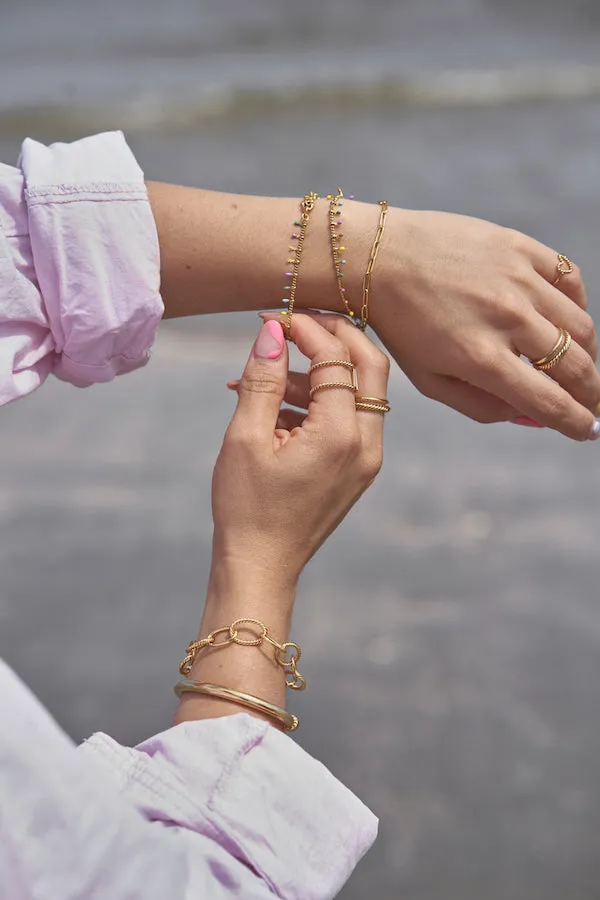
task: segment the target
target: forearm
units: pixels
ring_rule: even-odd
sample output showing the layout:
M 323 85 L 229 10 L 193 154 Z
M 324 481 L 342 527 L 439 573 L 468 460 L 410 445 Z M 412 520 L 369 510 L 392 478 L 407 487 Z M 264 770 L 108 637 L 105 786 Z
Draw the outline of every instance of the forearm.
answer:
M 264 623 L 269 628 L 269 633 L 279 644 L 288 641 L 296 586 L 263 571 L 254 573 L 230 561 L 216 560 L 213 564 L 199 636 L 203 638 L 215 629 L 228 626 L 238 618 L 254 618 Z M 193 680 L 212 683 L 237 690 L 257 697 L 284 708 L 286 704 L 285 672 L 275 659 L 275 648 L 264 640 L 261 646 L 246 647 L 233 643 L 221 648 L 207 648 L 199 652 L 189 676 Z M 175 718 L 175 723 L 223 716 L 252 711 L 233 703 L 208 696 L 187 693 L 182 696 Z M 253 637 L 258 630 L 254 626 L 251 633 L 240 635 L 245 638 Z M 227 638 L 226 633 L 216 637 L 217 643 Z
M 165 317 L 169 318 L 208 313 L 281 308 L 287 278 L 290 239 L 299 211 L 299 198 L 271 198 L 229 194 L 150 182 L 147 187 L 158 232 L 161 256 L 161 290 L 165 305 Z M 306 236 L 296 298 L 296 307 L 342 311 L 331 258 L 328 225 L 328 202 L 321 199 L 312 213 Z M 368 257 L 370 236 L 362 225 L 363 218 L 376 228 L 377 208 L 351 201 L 344 201 L 344 238 L 351 245 L 345 275 L 349 294 L 360 301 L 360 282 Z

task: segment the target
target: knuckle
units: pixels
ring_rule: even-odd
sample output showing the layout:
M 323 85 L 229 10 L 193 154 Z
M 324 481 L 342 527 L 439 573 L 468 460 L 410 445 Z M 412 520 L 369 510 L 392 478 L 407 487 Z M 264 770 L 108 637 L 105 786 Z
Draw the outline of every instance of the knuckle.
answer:
M 345 464 L 348 462 L 355 462 L 360 453 L 361 445 L 360 434 L 356 428 L 347 428 L 345 429 L 340 429 L 336 438 L 334 447 L 334 451 L 340 460 Z
M 390 359 L 387 355 L 377 348 L 374 348 L 375 352 L 373 354 L 370 366 L 374 372 L 383 378 L 387 379 L 389 375 L 391 366 Z
M 503 227 L 504 249 L 519 251 L 526 249 L 527 239 L 525 235 L 516 229 L 508 227 Z
M 567 425 L 569 420 L 570 401 L 567 394 L 562 394 L 557 390 L 546 396 L 542 404 L 543 414 L 543 418 L 551 424 L 562 424 Z
M 593 386 L 592 380 L 596 370 L 591 358 L 585 351 L 580 350 L 576 353 L 573 353 L 569 362 L 570 376 L 577 384 Z
M 383 459 L 382 453 L 379 451 L 363 454 L 361 461 L 361 474 L 363 479 L 367 484 L 371 484 L 375 479 L 381 470 Z
M 583 313 L 577 329 L 577 335 L 578 343 L 585 347 L 590 347 L 595 346 L 596 340 L 596 332 L 594 323 L 591 317 L 587 313 Z
M 244 452 L 251 442 L 248 434 L 242 429 L 231 424 L 224 435 L 223 448 L 228 454 L 237 454 L 240 452 Z
M 521 295 L 513 291 L 503 291 L 492 299 L 492 304 L 499 322 L 506 328 L 511 329 L 515 329 L 523 324 L 526 314 L 526 303 Z
M 246 374 L 242 377 L 239 390 L 243 392 L 254 394 L 255 393 L 278 394 L 282 391 L 281 381 L 275 372 L 265 371 L 255 371 L 250 374 Z
M 472 340 L 466 348 L 466 355 L 467 365 L 473 372 L 480 372 L 484 370 L 487 372 L 495 372 L 498 366 L 498 350 L 491 340 Z
M 332 335 L 329 340 L 326 353 L 334 355 L 330 358 L 335 358 L 349 360 L 350 356 L 348 349 L 344 342 L 338 337 Z

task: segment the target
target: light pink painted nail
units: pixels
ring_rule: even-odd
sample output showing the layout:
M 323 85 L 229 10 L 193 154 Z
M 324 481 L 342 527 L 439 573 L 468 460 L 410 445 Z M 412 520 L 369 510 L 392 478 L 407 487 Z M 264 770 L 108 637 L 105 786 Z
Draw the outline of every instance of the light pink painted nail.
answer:
M 262 326 L 254 345 L 254 354 L 256 358 L 274 360 L 280 357 L 285 343 L 283 331 L 281 324 L 277 321 L 269 320 Z
M 544 427 L 529 417 L 525 416 L 519 416 L 512 420 L 513 423 L 519 425 L 529 427 L 540 428 Z

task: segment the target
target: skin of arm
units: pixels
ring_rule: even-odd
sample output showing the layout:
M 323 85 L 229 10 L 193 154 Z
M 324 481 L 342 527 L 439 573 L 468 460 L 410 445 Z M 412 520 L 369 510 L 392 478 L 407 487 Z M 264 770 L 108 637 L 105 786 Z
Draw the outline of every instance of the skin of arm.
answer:
M 281 307 L 289 243 L 294 220 L 298 213 L 298 200 L 229 194 L 150 182 L 147 187 L 158 232 L 161 254 L 161 291 L 165 305 L 165 319 L 208 313 L 261 310 Z M 313 212 L 307 233 L 296 302 L 298 307 L 318 306 L 323 309 L 340 311 L 340 303 L 331 261 L 327 232 L 327 203 L 319 203 Z M 350 279 L 359 277 L 360 264 L 368 259 L 368 245 L 362 253 L 353 252 L 358 271 L 347 273 Z M 377 210 L 372 208 L 373 220 L 377 222 Z M 355 204 L 367 208 L 368 204 Z
M 557 282 L 557 252 L 516 231 L 470 217 L 438 212 L 390 208 L 372 285 L 370 323 L 392 357 L 421 392 L 480 422 L 513 421 L 522 415 L 582 442 L 600 436 L 600 421 L 594 421 L 600 399 L 600 377 L 594 365 L 597 349 L 594 324 L 588 313 L 585 289 L 578 268 Z M 252 197 L 149 182 L 148 193 L 158 232 L 161 258 L 161 289 L 167 318 L 219 312 L 282 309 L 290 240 L 299 211 L 299 199 Z M 295 307 L 342 312 L 330 251 L 327 201 L 321 199 L 311 213 L 299 275 Z M 344 285 L 353 311 L 360 310 L 362 280 L 377 227 L 379 207 L 344 199 L 342 218 L 345 250 Z M 548 377 L 532 369 L 523 358 L 540 359 L 555 343 L 559 325 L 573 336 L 573 346 Z
M 263 323 L 238 387 L 238 404 L 227 431 L 213 474 L 212 497 L 214 527 L 212 563 L 200 639 L 240 618 L 252 618 L 262 622 L 279 645 L 289 640 L 291 618 L 298 579 L 304 567 L 374 479 L 383 457 L 383 416 L 357 411 L 352 389 L 321 390 L 311 399 L 307 415 L 291 431 L 281 425 L 280 414 L 288 379 L 288 354 L 282 326 L 277 320 Z M 314 363 L 335 360 L 351 361 L 361 382 L 373 396 L 386 397 L 389 362 L 383 353 L 342 316 L 315 314 L 293 316 L 291 336 L 301 353 Z M 241 646 L 235 642 L 222 647 L 205 647 L 198 652 L 189 677 L 240 691 L 285 708 L 286 674 L 275 658 L 275 648 L 265 640 L 260 646 Z M 182 695 L 174 723 L 249 711 L 234 703 L 192 693 Z M 327 381 L 330 365 L 318 369 L 318 380 Z M 228 637 L 225 633 L 214 638 L 217 644 Z M 245 640 L 251 637 L 240 627 L 240 637 Z M 257 712 L 257 717 L 273 721 Z

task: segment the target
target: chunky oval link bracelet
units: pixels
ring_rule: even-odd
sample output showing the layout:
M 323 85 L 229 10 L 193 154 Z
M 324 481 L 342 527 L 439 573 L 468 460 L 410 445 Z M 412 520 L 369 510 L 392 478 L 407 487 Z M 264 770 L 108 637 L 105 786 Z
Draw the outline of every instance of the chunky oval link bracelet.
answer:
M 240 646 L 251 647 L 260 647 L 265 641 L 274 647 L 274 656 L 276 663 L 284 670 L 286 677 L 286 686 L 293 690 L 303 690 L 306 686 L 306 680 L 298 671 L 297 664 L 301 656 L 301 648 L 297 643 L 289 641 L 279 644 L 269 633 L 268 627 L 259 620 L 246 617 L 237 619 L 228 626 L 222 626 L 212 631 L 206 638 L 191 641 L 186 650 L 186 655 L 179 665 L 180 674 L 185 677 L 189 675 L 198 653 L 207 648 L 217 649 L 234 643 Z M 239 636 L 239 626 L 243 626 L 245 631 L 252 625 L 257 626 L 260 630 L 259 634 L 254 633 L 251 638 L 244 638 Z M 217 640 L 218 635 L 227 634 L 225 638 Z

